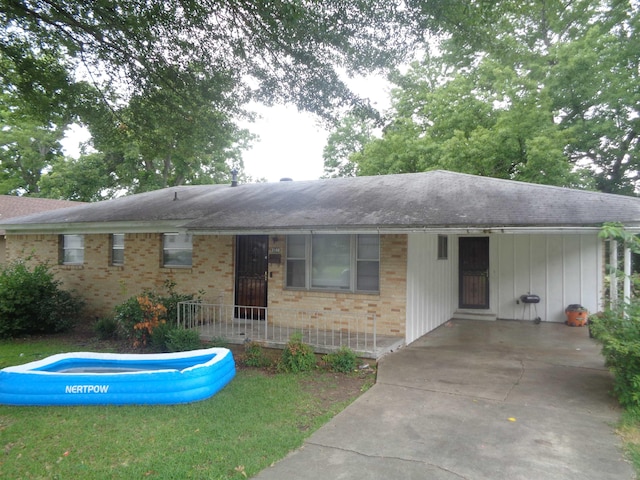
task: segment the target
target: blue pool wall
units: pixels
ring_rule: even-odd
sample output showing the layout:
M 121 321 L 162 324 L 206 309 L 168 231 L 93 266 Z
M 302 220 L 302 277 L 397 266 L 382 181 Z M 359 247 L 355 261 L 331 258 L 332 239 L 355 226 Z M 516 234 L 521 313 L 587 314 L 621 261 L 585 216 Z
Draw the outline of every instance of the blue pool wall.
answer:
M 234 378 L 236 372 L 234 359 L 230 349 L 214 348 L 168 354 L 103 354 L 87 352 L 55 355 L 39 361 L 0 370 L 0 404 L 13 405 L 97 405 L 154 404 L 181 404 L 203 400 L 216 394 Z M 54 370 L 86 366 L 86 364 L 115 366 L 124 368 L 149 366 L 149 370 L 113 373 L 61 373 Z

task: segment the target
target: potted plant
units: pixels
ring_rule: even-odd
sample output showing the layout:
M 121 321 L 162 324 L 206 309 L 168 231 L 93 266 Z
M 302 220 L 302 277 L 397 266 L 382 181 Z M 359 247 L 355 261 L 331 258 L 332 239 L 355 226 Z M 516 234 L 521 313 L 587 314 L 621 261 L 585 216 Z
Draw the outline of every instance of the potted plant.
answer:
M 587 324 L 588 316 L 588 310 L 582 306 L 578 304 L 570 304 L 565 310 L 565 312 L 567 319 L 565 323 L 570 326 L 574 326 L 579 327 L 583 326 Z

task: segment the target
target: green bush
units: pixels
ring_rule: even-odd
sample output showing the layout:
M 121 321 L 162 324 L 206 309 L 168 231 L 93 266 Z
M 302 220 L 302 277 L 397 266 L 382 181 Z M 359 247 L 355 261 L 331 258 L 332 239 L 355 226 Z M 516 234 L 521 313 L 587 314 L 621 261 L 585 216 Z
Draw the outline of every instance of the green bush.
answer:
M 175 292 L 175 283 L 168 281 L 164 285 L 166 292 L 160 294 L 151 290 L 145 290 L 139 295 L 131 297 L 122 304 L 115 307 L 115 318 L 119 325 L 119 330 L 122 336 L 131 340 L 135 348 L 151 348 L 158 351 L 166 351 L 168 347 L 168 341 L 165 337 L 167 332 L 177 327 L 177 307 L 179 302 L 193 300 L 196 296 L 192 294 L 179 294 Z
M 256 342 L 248 342 L 244 345 L 245 353 L 244 358 L 244 362 L 247 366 L 256 367 L 260 368 L 269 366 L 271 362 L 264 352 L 262 345 Z
M 199 332 L 195 330 L 190 330 L 179 328 L 170 329 L 166 334 L 166 340 L 167 350 L 170 352 L 174 352 L 194 350 L 202 348 L 202 344 L 200 339 Z
M 93 329 L 95 333 L 100 340 L 109 340 L 118 338 L 118 329 L 119 327 L 117 321 L 113 318 L 109 317 L 105 317 L 98 320 L 95 324 Z
M 40 264 L 30 269 L 22 260 L 8 265 L 0 271 L 0 337 L 13 337 L 21 334 L 44 333 L 53 333 L 66 331 L 72 328 L 82 309 L 84 303 L 71 293 L 60 288 L 61 282 L 56 280 L 48 265 Z
M 291 335 L 291 336 L 282 353 L 280 363 L 280 367 L 283 371 L 298 373 L 312 370 L 316 365 L 316 358 L 312 347 L 302 342 L 302 335 L 298 333 Z
M 169 351 L 168 342 L 169 341 L 168 336 L 169 332 L 175 329 L 176 327 L 169 324 L 170 323 L 160 323 L 151 331 L 150 338 L 150 346 L 153 351 L 160 352 L 165 352 Z
M 611 310 L 591 317 L 589 326 L 591 333 L 602 345 L 602 353 L 605 358 L 606 365 L 614 375 L 614 392 L 621 404 L 627 408 L 640 409 L 640 303 L 634 302 L 626 307 L 626 312 L 622 309 Z
M 337 351 L 323 356 L 323 359 L 332 371 L 343 373 L 348 373 L 354 371 L 357 367 L 357 356 L 354 351 L 347 347 L 343 346 Z

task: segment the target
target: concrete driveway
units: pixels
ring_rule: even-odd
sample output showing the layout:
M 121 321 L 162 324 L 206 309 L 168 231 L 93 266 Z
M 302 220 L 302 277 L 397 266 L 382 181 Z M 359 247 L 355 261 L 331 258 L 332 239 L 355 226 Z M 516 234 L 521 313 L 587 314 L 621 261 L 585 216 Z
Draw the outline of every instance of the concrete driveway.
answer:
M 613 429 L 621 411 L 610 395 L 612 379 L 604 367 L 598 345 L 588 338 L 588 329 L 555 324 L 503 321 L 490 322 L 453 320 L 404 348 L 381 359 L 376 385 L 309 438 L 303 447 L 256 476 L 259 480 L 314 479 L 506 479 L 558 480 L 569 479 L 618 480 L 635 478 L 631 465 L 624 459 L 620 439 Z

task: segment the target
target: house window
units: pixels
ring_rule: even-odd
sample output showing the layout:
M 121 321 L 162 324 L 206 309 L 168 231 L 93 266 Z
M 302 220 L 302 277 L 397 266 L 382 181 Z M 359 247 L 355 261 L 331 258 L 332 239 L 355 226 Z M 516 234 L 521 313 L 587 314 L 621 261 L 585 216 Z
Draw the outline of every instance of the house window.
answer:
M 437 247 L 437 260 L 448 260 L 448 237 L 445 235 L 438 235 L 437 240 L 438 240 Z
M 302 288 L 320 290 L 375 292 L 379 291 L 379 235 L 355 235 L 319 234 L 317 235 L 291 235 L 287 237 L 286 286 L 292 288 Z
M 192 238 L 191 234 L 167 233 L 163 235 L 163 267 L 190 267 L 192 264 Z
M 357 248 L 356 289 L 362 291 L 379 291 L 379 259 L 380 255 L 379 248 L 379 235 L 357 235 Z
M 66 265 L 79 265 L 83 264 L 84 258 L 84 235 L 62 235 L 62 263 Z
M 286 285 L 290 287 L 301 288 L 306 288 L 306 237 L 303 235 L 291 235 L 287 237 L 287 242 L 286 281 Z
M 111 265 L 119 266 L 124 264 L 124 234 L 111 234 Z

